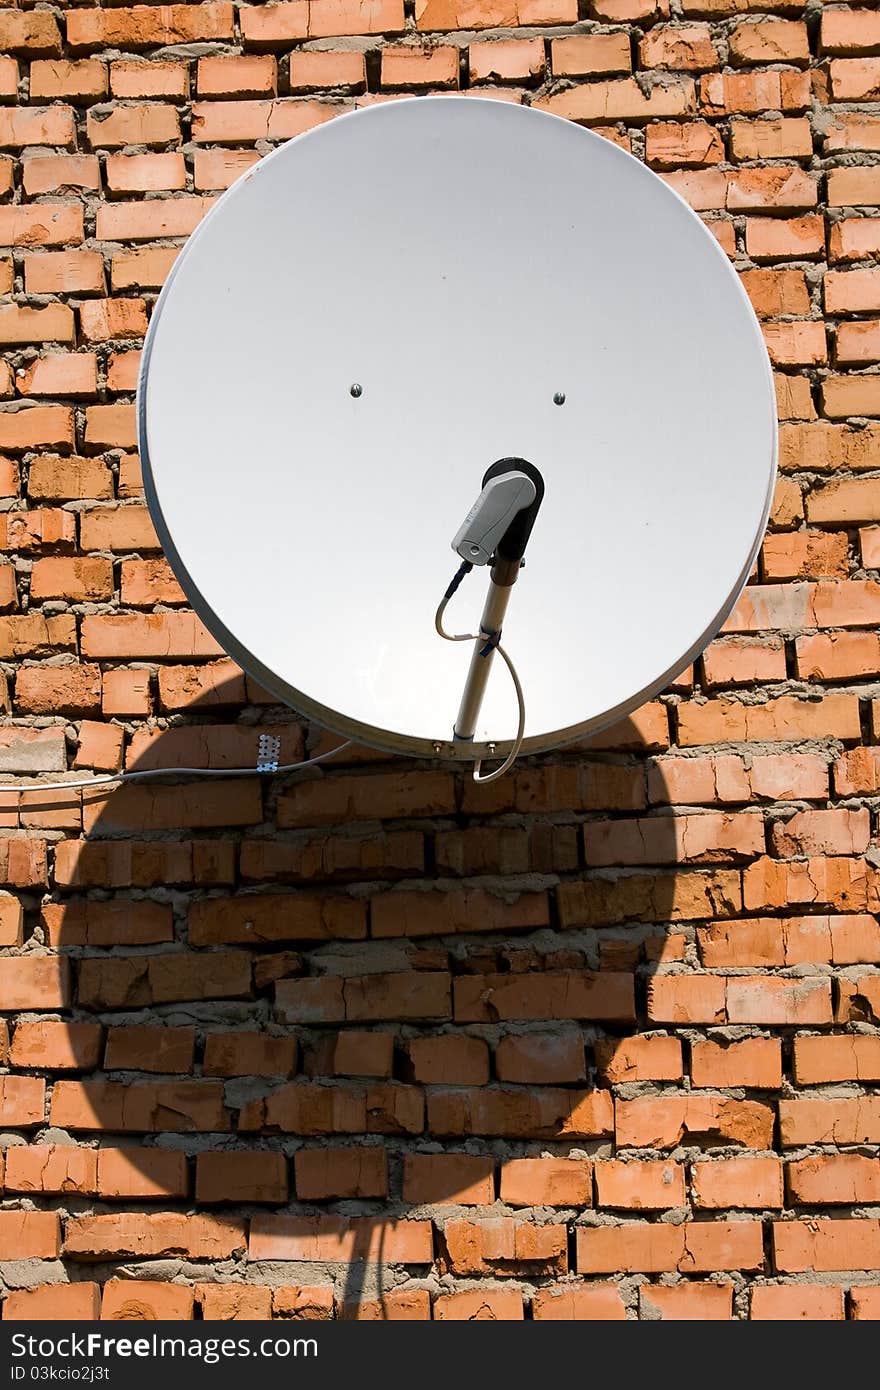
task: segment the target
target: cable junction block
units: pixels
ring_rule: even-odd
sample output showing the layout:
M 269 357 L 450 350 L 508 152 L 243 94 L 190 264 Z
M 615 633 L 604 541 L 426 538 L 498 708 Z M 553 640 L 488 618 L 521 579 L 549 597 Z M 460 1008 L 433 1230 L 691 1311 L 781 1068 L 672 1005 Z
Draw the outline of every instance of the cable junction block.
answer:
M 256 771 L 260 773 L 273 773 L 278 770 L 281 747 L 281 738 L 265 734 L 260 734 L 258 744 L 258 751 Z

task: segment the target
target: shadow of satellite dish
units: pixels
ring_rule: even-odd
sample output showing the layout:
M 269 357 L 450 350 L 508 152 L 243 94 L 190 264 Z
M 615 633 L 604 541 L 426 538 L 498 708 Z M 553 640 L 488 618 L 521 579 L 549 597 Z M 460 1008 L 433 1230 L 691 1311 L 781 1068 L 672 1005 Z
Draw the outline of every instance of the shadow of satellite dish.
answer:
M 633 1077 L 632 1038 L 667 1026 L 647 1022 L 645 997 L 658 961 L 684 958 L 676 905 L 675 831 L 661 770 L 636 724 L 628 720 L 593 746 L 523 763 L 503 782 L 477 788 L 463 772 L 433 767 L 430 786 L 419 789 L 419 767 L 355 748 L 320 768 L 280 778 L 129 784 L 84 797 L 84 835 L 56 844 L 56 890 L 40 913 L 45 940 L 70 961 L 73 1004 L 63 1015 L 73 1066 L 54 1088 L 49 1136 L 98 1147 L 98 1197 L 64 1195 L 71 1213 L 188 1212 L 251 1218 L 253 1259 L 223 1265 L 240 1301 L 249 1286 L 315 1285 L 315 1264 L 327 1265 L 337 1317 L 399 1317 L 399 1290 L 438 1289 L 437 1269 L 477 1280 L 442 1233 L 446 1222 L 517 1216 L 522 1199 L 502 1178 L 514 1159 L 608 1155 L 613 1147 L 613 1090 Z M 240 765 L 268 723 L 282 738 L 285 759 L 302 753 L 301 727 L 279 707 L 242 707 L 242 680 L 235 677 L 167 728 L 134 734 L 127 768 Z M 97 1263 L 101 1278 L 138 1278 L 172 1259 L 198 1281 L 198 1260 L 184 1260 L 172 1241 L 140 1262 L 126 1248 Z M 399 1254 L 410 1221 L 438 1222 L 436 1269 Z M 636 865 L 614 848 L 631 840 L 622 823 L 653 813 Z M 397 796 L 406 814 L 370 820 L 361 808 L 380 795 Z M 560 1221 L 590 1222 L 590 1186 L 583 1202 L 559 1206 Z M 564 1257 L 548 1257 L 515 1269 L 542 1278 L 565 1267 Z M 149 1307 L 134 1289 L 113 1316 L 149 1318 Z M 317 1235 L 336 1239 L 336 1259 L 307 1254 Z M 69 1266 L 70 1278 L 95 1278 L 95 1262 Z M 454 778 L 454 806 L 444 810 L 440 786 Z M 308 747 L 331 747 L 331 735 L 314 734 Z M 332 824 L 333 808 L 349 808 L 345 824 Z M 460 1155 L 444 1169 L 423 1159 Z M 666 1061 L 655 1080 L 677 1080 Z M 239 827 L 221 823 L 237 805 Z M 307 1299 L 295 1316 L 317 1315 Z M 252 1295 L 241 1315 L 255 1315 Z
M 527 1203 L 510 1175 L 515 1161 L 657 1147 L 660 1137 L 624 1123 L 643 1086 L 681 1080 L 681 1061 L 637 1068 L 630 1041 L 645 1024 L 677 1021 L 676 1005 L 646 1006 L 658 961 L 686 961 L 687 941 L 671 924 L 736 911 L 740 888 L 726 896 L 724 849 L 679 869 L 674 801 L 635 721 L 480 787 L 442 758 L 505 753 L 512 685 L 527 754 L 641 703 L 718 631 L 755 561 L 770 505 L 776 461 L 775 391 L 763 336 L 738 278 L 701 220 L 649 170 L 592 132 L 526 108 L 452 97 L 385 104 L 331 122 L 269 155 L 221 198 L 177 259 L 150 321 L 138 388 L 138 438 L 147 497 L 162 546 L 191 603 L 227 651 L 313 717 L 422 760 L 408 763 L 349 749 L 331 764 L 280 779 L 126 785 L 83 802 L 83 839 L 55 847 L 57 901 L 43 906 L 42 929 L 71 964 L 75 991 L 68 1027 L 88 1051 L 82 1079 L 55 1083 L 51 1125 L 99 1141 L 96 1190 L 102 1212 L 123 1201 L 171 1211 L 235 1209 L 217 1246 L 224 1274 L 269 1288 L 333 1267 L 332 1302 L 343 1316 L 394 1317 L 403 1285 L 422 1307 L 441 1279 L 511 1273 L 542 1279 L 569 1271 L 567 1230 L 511 1262 L 473 1253 L 467 1215 L 510 1218 Z M 243 712 L 245 691 L 214 685 L 205 711 L 184 701 L 181 722 L 133 734 L 128 767 L 256 766 L 259 735 L 271 723 L 285 763 L 303 755 L 300 726 L 269 704 Z M 469 673 L 437 642 L 451 535 L 460 556 L 495 554 Z M 530 708 L 511 660 L 507 694 L 484 686 L 501 625 L 526 538 L 530 565 L 505 623 Z M 116 1232 L 104 1272 L 132 1276 L 132 1256 L 179 1258 L 184 1240 L 174 1222 L 160 1249 Z M 591 1223 L 592 1176 L 559 1203 L 566 1222 Z M 418 294 L 400 277 L 402 225 L 420 253 Z M 522 302 L 536 302 L 555 332 L 523 337 Z M 637 536 L 638 565 L 620 568 L 617 517 Z M 284 594 L 284 616 L 250 599 L 255 572 L 268 593 Z M 250 1218 L 249 1265 L 239 1262 L 241 1214 Z M 449 182 L 480 215 L 463 225 Z M 313 264 L 324 273 L 290 279 L 278 266 Z M 240 392 L 252 380 L 261 409 L 243 413 Z M 360 208 L 357 256 L 351 240 L 350 206 Z M 234 272 L 247 246 L 249 275 Z

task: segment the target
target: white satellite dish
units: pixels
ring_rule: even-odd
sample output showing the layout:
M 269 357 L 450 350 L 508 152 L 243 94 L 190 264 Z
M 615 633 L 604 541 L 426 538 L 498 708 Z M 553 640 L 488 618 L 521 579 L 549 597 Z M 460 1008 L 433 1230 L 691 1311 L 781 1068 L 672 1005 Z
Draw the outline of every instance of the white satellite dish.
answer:
M 486 560 L 502 535 L 532 527 L 524 570 L 510 596 L 519 561 L 493 562 L 484 631 L 496 630 L 509 597 L 503 639 L 521 677 L 526 709 L 523 751 L 541 751 L 596 731 L 646 701 L 692 660 L 720 627 L 749 575 L 765 528 L 775 475 L 776 419 L 772 374 L 756 318 L 731 266 L 703 222 L 658 177 L 613 144 L 557 117 L 491 100 L 442 96 L 389 103 L 341 117 L 286 144 L 245 174 L 219 201 L 176 262 L 149 325 L 139 388 L 139 434 L 148 500 L 164 549 L 194 608 L 229 653 L 281 700 L 330 729 L 385 750 L 466 759 L 509 749 L 517 729 L 517 696 L 500 663 L 469 680 L 469 665 L 489 669 L 493 642 L 452 647 L 437 639 L 433 615 L 460 557 Z M 455 593 L 444 622 L 475 632 L 487 588 L 478 568 Z M 488 475 L 492 483 L 475 518 L 467 516 Z

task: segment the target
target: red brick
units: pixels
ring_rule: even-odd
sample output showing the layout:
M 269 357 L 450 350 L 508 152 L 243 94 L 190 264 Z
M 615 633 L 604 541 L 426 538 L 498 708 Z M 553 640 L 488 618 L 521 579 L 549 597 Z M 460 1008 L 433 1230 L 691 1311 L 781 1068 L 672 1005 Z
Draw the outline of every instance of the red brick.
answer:
M 54 1212 L 2 1210 L 0 1214 L 0 1259 L 7 1261 L 17 1261 L 31 1259 L 56 1259 L 61 1252 L 61 1233 L 59 1216 Z
M 571 1207 L 577 1209 L 592 1205 L 592 1164 L 584 1159 L 523 1158 L 508 1161 L 502 1164 L 500 1195 L 502 1202 L 514 1207 L 549 1206 Z
M 414 1080 L 424 1084 L 483 1085 L 489 1081 L 489 1053 L 486 1041 L 457 1034 L 416 1038 L 409 1041 L 408 1050 Z
M 458 49 L 451 46 L 433 46 L 424 49 L 406 45 L 389 45 L 381 50 L 381 81 L 383 87 L 400 88 L 457 88 L 459 84 L 459 66 Z
M 719 132 L 706 122 L 653 122 L 646 129 L 646 160 L 653 167 L 660 169 L 675 169 L 683 167 L 712 165 L 724 161 L 724 146 Z
M 17 1024 L 10 1049 L 10 1061 L 13 1066 L 23 1068 L 43 1068 L 54 1071 L 94 1069 L 100 1060 L 103 1030 L 99 1025 L 90 1023 L 54 1022 L 49 1020 L 37 1022 L 22 1021 Z
M 186 1158 L 183 1153 L 155 1148 L 102 1148 L 97 1151 L 97 1192 L 103 1200 L 135 1199 L 139 1201 L 145 1200 L 186 1198 L 189 1187 Z
M 822 53 L 880 52 L 880 18 L 875 11 L 863 8 L 853 10 L 841 8 L 822 11 L 820 27 L 820 40 Z
M 880 1160 L 854 1154 L 822 1154 L 786 1164 L 786 1184 L 791 1205 L 853 1205 L 876 1204 L 880 1190 Z
M 857 702 L 852 696 L 829 695 L 819 701 L 807 701 L 794 696 L 782 696 L 757 705 L 714 699 L 704 704 L 688 703 L 678 707 L 679 741 L 685 747 L 707 743 L 751 741 L 802 741 L 814 738 L 856 739 L 861 735 Z
M 610 1094 L 605 1091 L 566 1091 L 557 1089 L 533 1087 L 524 1092 L 508 1086 L 474 1091 L 433 1091 L 428 1098 L 428 1129 L 439 1136 L 488 1135 L 517 1138 L 535 1138 L 598 1137 L 610 1134 L 612 1126 L 612 1106 Z
M 849 571 L 847 537 L 842 534 L 830 534 L 819 531 L 805 531 L 784 535 L 766 535 L 762 548 L 762 561 L 765 580 L 812 578 L 846 578 Z
M 672 1271 L 707 1272 L 718 1270 L 753 1270 L 762 1268 L 764 1260 L 761 1223 L 757 1221 L 716 1221 L 708 1223 L 688 1223 L 678 1226 L 659 1224 L 641 1224 L 577 1228 L 577 1260 L 579 1273 L 660 1272 Z
M 223 1107 L 222 1085 L 218 1082 L 177 1080 L 169 1083 L 135 1083 L 59 1081 L 54 1085 L 51 1108 L 51 1123 L 67 1129 L 155 1132 L 222 1132 L 229 1129 L 229 1118 Z
M 251 1260 L 298 1260 L 348 1263 L 353 1259 L 374 1260 L 379 1257 L 387 1264 L 431 1264 L 433 1247 L 431 1223 L 425 1221 L 401 1220 L 391 1224 L 382 1219 L 358 1218 L 351 1220 L 337 1216 L 304 1217 L 256 1215 L 251 1222 L 248 1250 Z
M 579 1034 L 565 1033 L 529 1033 L 525 1034 L 509 1034 L 500 1041 L 495 1051 L 495 1072 L 500 1081 L 546 1084 L 584 1081 L 586 1076 L 583 1039 Z
M 151 5 L 139 5 L 132 8 L 86 9 L 71 11 L 66 17 L 68 43 L 74 51 L 105 47 L 129 50 L 233 38 L 233 5 L 217 1 L 203 4 L 171 4 L 157 9 Z
M 731 1143 L 750 1148 L 767 1149 L 770 1145 L 773 1131 L 774 1110 L 762 1102 L 732 1100 L 722 1096 L 694 1094 L 685 1095 L 649 1096 L 627 1101 L 618 1101 L 616 1107 L 616 1134 L 618 1146 L 626 1147 L 674 1148 L 688 1136 L 695 1136 L 699 1143 L 704 1135 L 718 1143 Z
M 847 314 L 880 310 L 880 271 L 872 267 L 826 272 L 823 281 L 825 312 L 830 315 Z M 855 170 L 841 170 L 837 173 L 855 173 Z
M 729 1320 L 732 1316 L 732 1287 L 728 1284 L 703 1283 L 689 1281 L 674 1285 L 642 1285 L 639 1290 L 640 1318 L 650 1320 Z
M 438 1296 L 434 1301 L 433 1312 L 434 1320 L 520 1320 L 524 1317 L 521 1291 L 483 1285 L 479 1290 L 463 1290 Z
M 813 141 L 809 121 L 802 117 L 790 117 L 750 120 L 734 117 L 730 123 L 730 145 L 732 158 L 738 161 L 742 160 L 784 158 L 811 158 L 813 151 Z
M 867 1035 L 848 1035 L 833 1037 L 817 1037 L 800 1035 L 794 1039 L 794 1073 L 798 1085 L 812 1085 L 848 1081 L 870 1082 L 880 1079 L 880 1038 Z
M 70 1000 L 70 971 L 68 958 L 64 957 L 31 954 L 17 958 L 7 958 L 4 963 L 0 985 L 0 1010 L 53 1010 L 68 1007 Z
M 700 106 L 703 113 L 717 117 L 733 113 L 755 114 L 765 111 L 801 111 L 810 104 L 810 84 L 808 74 L 769 70 L 756 73 L 711 73 L 700 79 Z
M 4 1125 L 16 1128 L 30 1128 L 44 1124 L 46 1082 L 42 1079 L 28 1076 L 4 1075 L 0 1080 L 0 1113 Z
M 307 50 L 291 52 L 289 68 L 289 84 L 292 92 L 335 88 L 359 92 L 366 89 L 366 70 L 364 54 L 358 52 L 338 51 Z
M 843 1290 L 838 1286 L 829 1286 L 792 1284 L 788 1285 L 764 1285 L 753 1287 L 751 1295 L 750 1320 L 844 1320 Z
M 777 19 L 764 19 L 756 22 L 739 24 L 731 31 L 729 38 L 729 49 L 732 63 L 745 66 L 762 63 L 791 63 L 809 65 L 810 53 L 806 24 L 797 21 Z
M 37 1285 L 28 1289 L 9 1290 L 3 1304 L 3 1320 L 10 1320 L 65 1322 L 95 1321 L 99 1318 L 101 1299 L 101 1287 L 96 1283 L 83 1281 L 68 1284 L 56 1283 Z
M 288 1198 L 287 1162 L 283 1153 L 249 1150 L 247 1151 L 206 1152 L 196 1155 L 196 1200 L 203 1204 L 232 1203 L 269 1203 L 282 1206 Z
M 132 1025 L 123 1027 L 111 1027 L 108 1034 L 104 1065 L 107 1070 L 128 1070 L 164 1073 L 188 1073 L 192 1067 L 195 1043 L 195 1029 L 188 1027 L 165 1027 L 146 1025 Z
M 545 68 L 544 41 L 539 38 L 522 40 L 496 40 L 488 42 L 472 42 L 468 48 L 469 85 L 483 82 L 534 82 L 543 76 Z M 611 36 L 620 48 L 620 36 Z
M 100 1315 L 102 1320 L 160 1320 L 179 1321 L 193 1318 L 193 1289 L 185 1285 L 146 1280 L 122 1279 L 111 1279 L 104 1285 Z
M 800 1147 L 807 1144 L 826 1143 L 845 1145 L 880 1142 L 880 1102 L 876 1096 L 853 1096 L 834 1099 L 815 1098 L 779 1101 L 780 1139 L 783 1147 Z
M 880 1320 L 880 1291 L 877 1286 L 867 1286 L 865 1287 L 853 1287 L 850 1291 L 851 1309 L 851 1317 L 855 1319 L 868 1320 Z
M 581 1284 L 573 1283 L 545 1286 L 534 1293 L 532 1300 L 532 1316 L 534 1320 L 595 1320 L 599 1321 L 624 1320 L 626 1315 L 619 1289 L 615 1285 L 591 1282 Z
M 199 96 L 213 96 L 232 95 L 246 97 L 273 95 L 277 92 L 277 62 L 272 56 L 244 56 L 220 55 L 199 58 L 197 70 L 197 87 Z
M 869 1270 L 880 1268 L 880 1219 L 835 1219 L 811 1218 L 810 1220 L 773 1223 L 772 1234 L 775 1266 L 779 1273 L 819 1272 L 854 1269 Z
M 655 86 L 647 96 L 634 78 L 626 77 L 572 87 L 565 91 L 540 99 L 532 104 L 538 108 L 589 126 L 619 119 L 631 123 L 647 122 L 656 119 L 676 119 L 696 114 L 697 98 L 693 78 L 684 78 Z
M 450 1203 L 458 1205 L 490 1205 L 495 1201 L 494 1180 L 494 1164 L 492 1159 L 463 1154 L 447 1153 L 442 1154 L 414 1153 L 405 1156 L 402 1195 L 404 1201 L 417 1205 L 428 1205 Z M 379 1193 L 347 1193 L 341 1195 L 385 1195 L 384 1189 Z M 297 1181 L 298 1195 L 303 1196 Z M 368 1155 L 371 1150 L 360 1150 Z
M 271 1319 L 272 1299 L 272 1290 L 266 1287 L 245 1284 L 225 1283 L 210 1283 L 195 1285 L 195 1298 L 201 1309 L 202 1319 L 207 1321 L 266 1320 Z
M 599 1075 L 609 1084 L 634 1081 L 677 1081 L 683 1077 L 681 1042 L 677 1038 L 658 1035 L 653 1037 L 641 1036 L 610 1040 L 598 1040 L 593 1044 Z
M 612 1160 L 595 1163 L 594 1169 L 598 1207 L 635 1210 L 657 1210 L 683 1206 L 685 1201 L 685 1182 L 683 1166 L 670 1162 L 632 1161 L 624 1162 Z
M 632 976 L 621 972 L 582 972 L 566 974 L 547 971 L 539 975 L 521 976 L 511 975 L 459 976 L 453 986 L 456 1021 L 471 1022 L 562 1017 L 585 1019 L 631 1020 L 635 1016 Z
M 89 103 L 106 95 L 108 88 L 107 68 L 104 63 L 96 59 L 87 59 L 73 62 L 57 59 L 52 61 L 38 60 L 31 63 L 29 92 L 31 101 L 47 101 L 64 100 Z
M 150 62 L 140 61 L 112 61 L 110 65 L 110 90 L 114 97 L 126 99 L 153 98 L 168 98 L 183 101 L 189 96 L 188 68 L 185 63 L 155 60 Z
M 655 26 L 639 42 L 639 67 L 692 71 L 705 71 L 719 66 L 719 55 L 713 44 L 709 25 L 700 23 Z
M 783 1187 L 782 1164 L 775 1158 L 738 1158 L 695 1163 L 692 1169 L 691 1181 L 695 1207 L 707 1209 L 754 1209 L 783 1208 Z

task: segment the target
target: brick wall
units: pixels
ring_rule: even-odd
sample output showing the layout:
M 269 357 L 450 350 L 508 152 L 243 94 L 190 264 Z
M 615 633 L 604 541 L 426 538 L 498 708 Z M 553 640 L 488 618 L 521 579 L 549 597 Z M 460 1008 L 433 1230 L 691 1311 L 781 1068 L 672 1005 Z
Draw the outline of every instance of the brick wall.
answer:
M 281 725 L 285 761 L 333 742 L 277 707 L 221 653 L 184 604 L 148 521 L 134 447 L 133 388 L 148 313 L 182 243 L 222 189 L 276 143 L 350 108 L 412 92 L 464 89 L 537 106 L 590 125 L 645 160 L 698 209 L 742 275 L 777 370 L 782 469 L 758 571 L 723 634 L 669 692 L 591 746 L 532 761 L 487 789 L 443 767 L 409 765 L 360 750 L 300 779 L 137 785 L 86 797 L 34 793 L 0 798 L 2 1134 L 0 1265 L 4 1317 L 124 1317 L 867 1318 L 880 1316 L 880 950 L 877 824 L 880 766 L 880 99 L 880 11 L 779 0 L 591 0 L 359 0 L 303 0 L 258 6 L 206 4 L 0 8 L 0 339 L 7 350 L 0 410 L 0 768 L 2 774 L 170 765 L 234 766 L 254 759 L 258 725 Z

